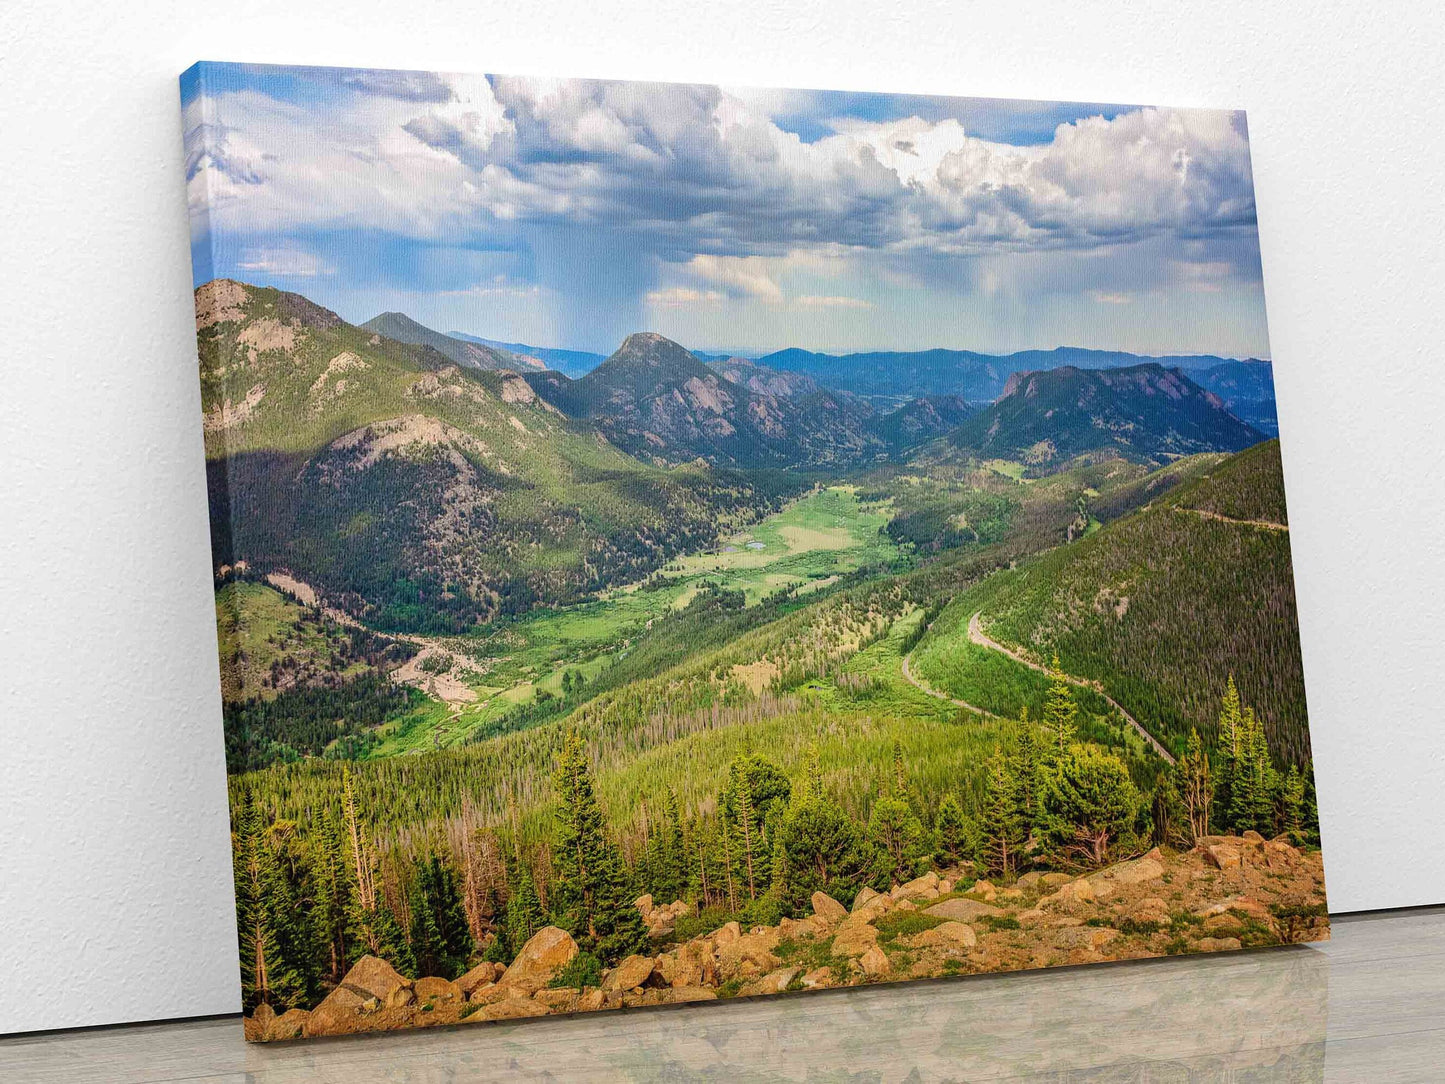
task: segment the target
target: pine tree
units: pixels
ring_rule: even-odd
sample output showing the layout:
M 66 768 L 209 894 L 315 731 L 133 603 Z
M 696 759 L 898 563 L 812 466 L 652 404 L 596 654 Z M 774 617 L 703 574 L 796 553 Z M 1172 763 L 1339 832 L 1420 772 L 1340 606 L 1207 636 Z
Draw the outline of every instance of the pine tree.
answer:
M 1049 827 L 1050 842 L 1065 856 L 1096 866 L 1106 864 L 1115 845 L 1131 832 L 1140 807 L 1141 796 L 1130 778 L 1127 766 L 1120 758 L 1095 746 L 1075 744 L 1047 775 L 1043 802 Z
M 953 864 L 971 858 L 977 849 L 977 829 L 965 815 L 956 796 L 950 791 L 940 801 L 935 817 L 936 853 L 941 864 Z
M 323 957 L 323 971 L 326 981 L 336 985 L 342 980 L 350 964 L 347 940 L 348 915 L 354 905 L 355 883 L 351 865 L 347 860 L 346 847 L 340 818 L 334 809 L 327 809 L 321 815 L 318 822 L 315 849 L 317 935 Z
M 1018 735 L 1013 745 L 1014 775 L 1017 788 L 1017 800 L 1027 827 L 1035 827 L 1039 817 L 1039 794 L 1041 786 L 1041 774 L 1049 760 L 1050 749 L 1044 747 L 1040 740 L 1039 728 L 1030 722 L 1027 704 L 1020 711 Z
M 1236 833 L 1250 830 L 1271 835 L 1274 827 L 1275 796 L 1278 786 L 1278 777 L 1269 754 L 1262 720 L 1257 718 L 1252 708 L 1244 707 L 1239 725 L 1229 813 L 1231 827 Z
M 557 865 L 554 911 L 586 949 L 610 965 L 646 946 L 647 928 L 635 905 L 620 853 L 604 833 L 605 821 L 595 795 L 586 749 L 579 735 L 574 730 L 565 737 L 554 783 L 558 799 L 556 855 Z
M 884 796 L 874 802 L 868 825 L 868 835 L 877 852 L 876 880 L 880 885 L 890 882 L 901 884 L 913 878 L 918 858 L 926 851 L 926 835 L 921 822 L 906 802 L 895 796 Z
M 1027 830 L 1019 813 L 1018 784 L 1010 761 L 1001 748 L 996 748 L 986 765 L 983 813 L 980 828 L 981 862 L 986 872 L 1007 877 L 1018 868 L 1020 850 L 1027 836 Z
M 233 846 L 239 945 L 242 970 L 243 1007 L 248 1011 L 263 1002 L 283 1011 L 301 1005 L 309 995 L 305 958 L 299 955 L 298 913 L 253 792 L 248 788 L 241 797 Z
M 1279 796 L 1278 822 L 1283 831 L 1289 833 L 1292 838 L 1298 840 L 1304 837 L 1305 781 L 1297 766 L 1291 765 L 1281 784 Z
M 453 978 L 465 972 L 474 948 L 455 871 L 435 853 L 418 864 L 409 896 L 411 915 L 410 942 L 415 965 L 421 974 Z
M 1073 743 L 1076 731 L 1077 709 L 1070 686 L 1061 668 L 1059 659 L 1056 653 L 1052 660 L 1051 671 L 1052 681 L 1047 695 L 1043 721 L 1043 725 L 1049 737 L 1048 755 L 1052 759 L 1062 757 Z
M 1233 824 L 1232 816 L 1235 782 L 1240 756 L 1240 742 L 1242 718 L 1239 695 L 1233 674 L 1229 674 L 1218 723 L 1218 762 L 1215 773 L 1215 821 L 1222 828 L 1230 828 Z
M 896 738 L 892 744 L 893 767 L 893 783 L 892 796 L 906 804 L 909 799 L 905 767 L 901 742 Z
M 349 767 L 343 769 L 343 823 L 350 865 L 355 876 L 355 891 L 351 893 L 347 918 L 347 939 L 353 946 L 352 955 L 370 954 L 382 958 L 403 974 L 415 974 L 415 967 L 409 941 L 394 913 L 381 896 L 376 883 L 379 862 L 362 826 L 351 773 Z
M 779 902 L 787 914 L 800 914 L 808 907 L 812 892 L 820 890 L 847 904 L 871 876 L 875 865 L 875 852 L 861 827 L 825 794 L 818 779 L 815 756 L 807 782 L 795 790 L 793 799 L 779 823 L 776 860 L 782 869 L 776 879 Z
M 517 875 L 506 905 L 504 929 L 508 953 L 507 963 L 546 923 L 529 866 L 524 862 L 519 864 Z

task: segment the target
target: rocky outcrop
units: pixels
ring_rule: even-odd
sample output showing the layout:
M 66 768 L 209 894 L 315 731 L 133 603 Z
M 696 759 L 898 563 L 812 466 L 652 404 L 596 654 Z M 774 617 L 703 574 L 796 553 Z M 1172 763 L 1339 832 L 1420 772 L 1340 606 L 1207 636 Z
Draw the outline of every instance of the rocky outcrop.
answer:
M 265 1041 L 319 1035 L 692 1002 L 731 996 L 760 996 L 865 983 L 1198 952 L 1328 938 L 1320 855 L 1301 852 L 1285 839 L 1209 836 L 1188 852 L 1155 851 L 1089 874 L 1030 872 L 1014 881 L 974 882 L 963 868 L 923 876 L 883 892 L 860 890 L 850 910 L 824 892 L 812 896 L 812 914 L 746 930 L 735 921 L 679 944 L 658 943 L 656 954 L 631 955 L 604 973 L 599 986 L 580 989 L 550 985 L 579 951 L 572 937 L 556 927 L 545 927 L 525 944 L 510 967 L 481 963 L 454 981 L 430 976 L 411 981 L 378 957 L 363 957 L 315 1009 L 277 1013 L 263 1004 L 245 1022 L 247 1039 Z M 639 898 L 638 912 L 675 919 L 680 909 Z
M 533 993 L 543 987 L 578 954 L 578 946 L 569 934 L 557 927 L 548 926 L 541 929 L 528 940 L 496 984 L 505 988 Z

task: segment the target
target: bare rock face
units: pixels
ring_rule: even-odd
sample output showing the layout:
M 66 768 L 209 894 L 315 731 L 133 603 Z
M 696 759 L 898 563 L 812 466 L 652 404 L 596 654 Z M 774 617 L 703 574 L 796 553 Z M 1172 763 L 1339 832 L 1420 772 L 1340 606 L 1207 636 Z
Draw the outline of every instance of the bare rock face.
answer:
M 925 909 L 924 914 L 958 922 L 970 922 L 986 916 L 995 916 L 1003 913 L 1001 909 L 990 904 L 968 899 L 956 898 L 933 905 Z
M 528 940 L 497 984 L 501 986 L 525 991 L 530 994 L 543 987 L 578 954 L 578 947 L 572 937 L 560 928 L 549 926 L 541 929 Z
M 742 936 L 740 925 L 735 921 L 730 921 L 709 935 L 714 945 L 718 947 L 724 946 Z
M 655 959 L 649 956 L 633 955 L 624 959 L 605 976 L 602 983 L 602 991 L 628 990 L 645 985 L 654 972 Z
M 342 987 L 348 987 L 365 997 L 374 997 L 384 1008 L 395 1008 L 409 1004 L 415 999 L 411 982 L 394 969 L 389 963 L 376 956 L 366 955 L 354 964 L 342 981 Z
M 811 902 L 815 915 L 823 919 L 830 924 L 843 921 L 847 916 L 847 909 L 840 903 L 822 891 L 816 891 L 812 894 Z

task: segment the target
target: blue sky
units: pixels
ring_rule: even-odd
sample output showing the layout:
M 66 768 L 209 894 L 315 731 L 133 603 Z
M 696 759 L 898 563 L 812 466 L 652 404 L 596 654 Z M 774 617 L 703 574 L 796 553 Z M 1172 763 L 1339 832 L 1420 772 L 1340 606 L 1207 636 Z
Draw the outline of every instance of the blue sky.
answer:
M 994 351 L 1072 345 L 1161 353 L 1268 356 L 1247 131 L 1242 113 L 1127 106 L 359 70 L 205 64 L 182 77 L 196 282 L 222 276 L 295 290 L 357 323 L 385 310 L 402 310 L 429 326 L 504 340 L 609 352 L 632 330 L 657 330 L 695 349 L 759 353 L 788 346 L 831 351 L 949 347 Z

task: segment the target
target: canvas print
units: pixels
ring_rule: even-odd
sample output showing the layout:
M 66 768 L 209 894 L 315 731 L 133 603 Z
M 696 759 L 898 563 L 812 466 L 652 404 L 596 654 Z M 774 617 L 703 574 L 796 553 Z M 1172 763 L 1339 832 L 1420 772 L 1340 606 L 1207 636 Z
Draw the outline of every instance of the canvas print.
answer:
M 181 78 L 245 1035 L 262 1040 L 493 1021 L 1293 943 L 1329 935 L 1246 120 L 1239 111 L 206 63 Z

